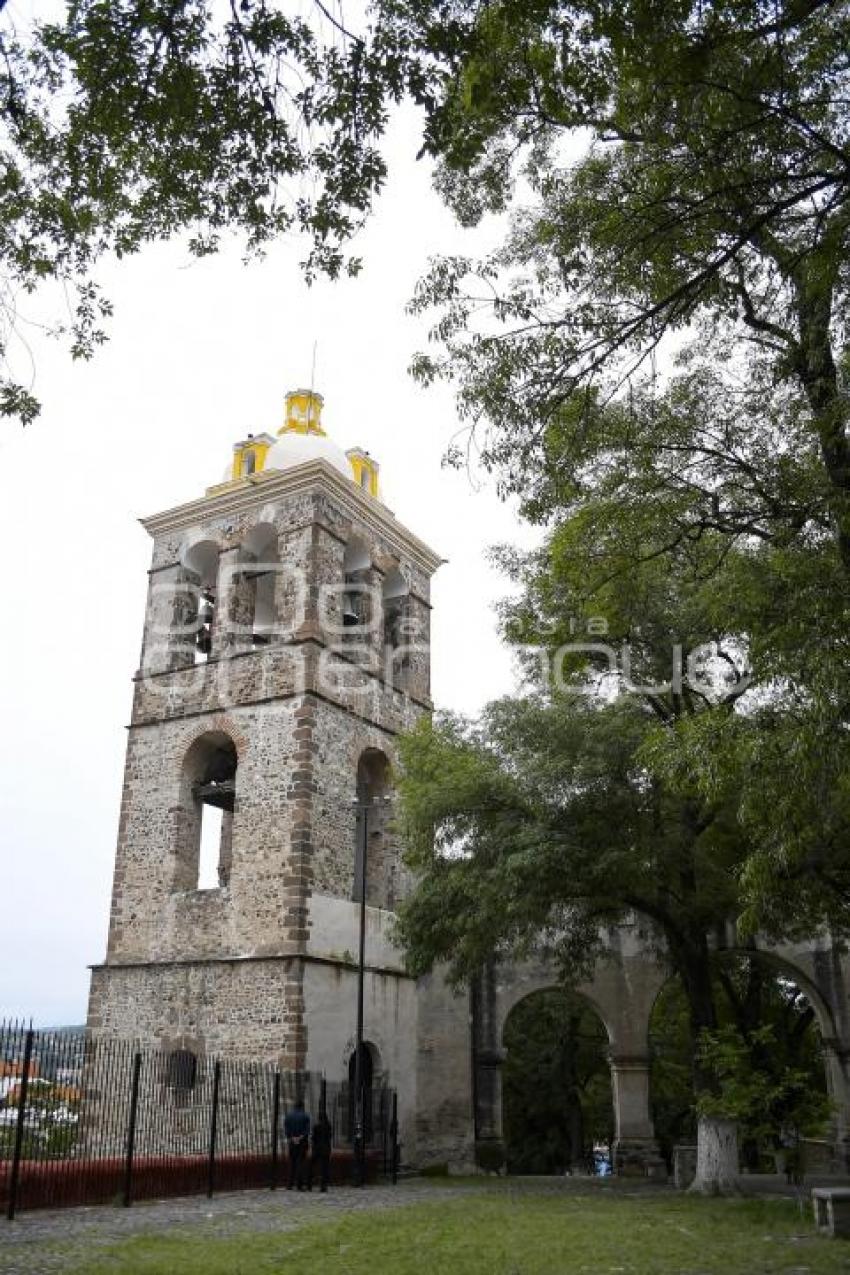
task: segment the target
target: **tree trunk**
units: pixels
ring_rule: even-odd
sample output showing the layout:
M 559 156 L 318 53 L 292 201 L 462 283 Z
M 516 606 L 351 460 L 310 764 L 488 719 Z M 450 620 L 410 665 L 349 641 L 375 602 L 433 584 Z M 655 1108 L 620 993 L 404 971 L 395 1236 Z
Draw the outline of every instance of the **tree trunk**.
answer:
M 730 1195 L 738 1193 L 737 1177 L 739 1169 L 737 1127 L 732 1120 L 702 1117 L 698 1120 L 696 1177 L 689 1191 L 712 1195 Z M 717 1025 L 710 956 L 706 937 L 700 936 L 690 948 L 681 947 L 677 954 L 680 974 L 689 1004 L 692 1039 L 696 1050 L 702 1030 L 714 1031 Z M 718 1081 L 694 1055 L 694 1081 L 695 1099 L 718 1096 Z
M 829 502 L 841 561 L 846 573 L 850 576 L 850 445 L 847 434 L 847 402 L 842 393 L 830 335 L 834 277 L 829 286 L 824 287 L 824 262 L 815 261 L 806 281 L 798 286 L 797 310 L 800 339 L 797 360 L 797 371 L 813 414 L 813 423 L 819 442 L 821 455 L 831 488 Z
M 734 1121 L 716 1118 L 700 1117 L 698 1125 L 697 1160 L 696 1175 L 689 1191 L 707 1195 L 736 1195 L 740 1190 L 737 1180 L 738 1172 L 738 1149 L 737 1126 Z

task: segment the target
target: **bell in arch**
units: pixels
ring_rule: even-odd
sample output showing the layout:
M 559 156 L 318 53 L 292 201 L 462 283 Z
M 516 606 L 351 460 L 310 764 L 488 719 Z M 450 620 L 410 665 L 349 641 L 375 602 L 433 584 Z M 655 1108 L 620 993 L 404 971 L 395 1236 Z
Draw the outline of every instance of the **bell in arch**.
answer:
M 357 606 L 357 597 L 349 592 L 344 595 L 343 616 L 343 626 L 348 627 L 358 626 L 361 622 L 361 618 Z
M 214 601 L 211 591 L 204 591 L 202 595 L 202 600 L 198 615 L 198 620 L 200 624 L 205 625 L 211 624 L 214 614 Z

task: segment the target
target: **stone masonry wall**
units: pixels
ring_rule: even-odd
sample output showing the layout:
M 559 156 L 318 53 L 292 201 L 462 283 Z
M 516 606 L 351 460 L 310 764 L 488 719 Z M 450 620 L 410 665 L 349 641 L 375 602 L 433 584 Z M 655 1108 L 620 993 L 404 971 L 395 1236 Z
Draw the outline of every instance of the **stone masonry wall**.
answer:
M 143 1045 L 190 1050 L 200 1056 L 210 1053 L 287 1065 L 293 1043 L 287 1029 L 286 986 L 294 976 L 295 959 L 246 960 L 94 967 L 90 999 L 89 1026 L 100 1036 L 138 1038 Z

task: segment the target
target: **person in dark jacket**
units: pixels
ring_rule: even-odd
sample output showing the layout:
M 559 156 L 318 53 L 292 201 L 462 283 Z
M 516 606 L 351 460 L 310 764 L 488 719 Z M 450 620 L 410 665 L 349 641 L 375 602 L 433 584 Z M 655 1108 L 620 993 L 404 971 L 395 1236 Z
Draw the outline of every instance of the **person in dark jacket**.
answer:
M 305 1165 L 308 1148 L 310 1129 L 310 1119 L 304 1109 L 303 1100 L 297 1100 L 292 1110 L 287 1113 L 284 1123 L 284 1134 L 288 1144 L 289 1168 L 288 1189 L 292 1190 L 295 1185 L 299 1191 L 304 1190 Z
M 321 1109 L 319 1115 L 313 1127 L 312 1140 L 312 1154 L 310 1180 L 312 1188 L 312 1180 L 314 1169 L 318 1169 L 322 1192 L 326 1192 L 329 1186 L 332 1143 L 332 1130 L 330 1122 L 325 1111 Z

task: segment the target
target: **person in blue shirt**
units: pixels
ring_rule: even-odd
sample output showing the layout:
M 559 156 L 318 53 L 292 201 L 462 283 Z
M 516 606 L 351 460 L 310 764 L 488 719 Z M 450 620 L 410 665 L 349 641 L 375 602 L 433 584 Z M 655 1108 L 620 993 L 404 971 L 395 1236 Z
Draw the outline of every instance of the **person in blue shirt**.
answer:
M 304 1109 L 304 1103 L 300 1099 L 295 1102 L 293 1109 L 286 1114 L 284 1125 L 284 1134 L 288 1144 L 289 1168 L 288 1189 L 292 1190 L 295 1185 L 300 1192 L 305 1189 L 305 1171 L 310 1131 L 310 1119 Z

